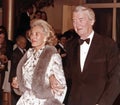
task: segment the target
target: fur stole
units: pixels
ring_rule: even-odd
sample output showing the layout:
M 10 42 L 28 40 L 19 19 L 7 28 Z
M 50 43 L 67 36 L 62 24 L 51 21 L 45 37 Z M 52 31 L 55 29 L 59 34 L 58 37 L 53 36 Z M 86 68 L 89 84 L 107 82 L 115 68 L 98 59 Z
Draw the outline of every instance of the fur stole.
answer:
M 45 103 L 43 104 L 46 105 L 63 105 L 56 99 L 55 99 L 53 94 L 52 94 L 50 85 L 45 84 L 45 73 L 47 69 L 49 63 L 52 55 L 58 52 L 57 51 L 55 48 L 56 47 L 49 46 L 45 46 L 45 48 L 44 48 L 42 53 L 41 53 L 40 57 L 36 66 L 36 68 L 33 75 L 32 86 L 33 95 L 34 93 L 36 97 L 40 99 L 47 99 Z M 21 68 L 24 63 L 25 63 L 27 59 L 27 56 L 26 53 L 20 61 L 17 68 L 17 74 L 19 86 L 20 90 L 23 92 L 27 89 L 24 85 L 24 81 L 22 77 L 22 72 Z

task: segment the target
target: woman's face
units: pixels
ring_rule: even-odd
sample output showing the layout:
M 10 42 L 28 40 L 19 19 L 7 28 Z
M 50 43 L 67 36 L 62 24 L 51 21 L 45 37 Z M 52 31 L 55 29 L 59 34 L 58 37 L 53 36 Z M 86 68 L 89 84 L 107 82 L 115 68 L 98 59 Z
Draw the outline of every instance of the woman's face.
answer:
M 35 14 L 35 18 L 37 19 L 41 19 L 41 13 L 37 12 L 39 13 Z
M 45 39 L 46 39 L 44 31 L 43 33 L 43 28 L 39 26 L 36 26 L 32 28 L 30 34 L 30 38 L 32 47 L 36 50 L 38 50 L 42 48 L 45 44 Z
M 0 44 L 2 44 L 3 43 L 5 39 L 5 36 L 2 32 L 0 35 Z

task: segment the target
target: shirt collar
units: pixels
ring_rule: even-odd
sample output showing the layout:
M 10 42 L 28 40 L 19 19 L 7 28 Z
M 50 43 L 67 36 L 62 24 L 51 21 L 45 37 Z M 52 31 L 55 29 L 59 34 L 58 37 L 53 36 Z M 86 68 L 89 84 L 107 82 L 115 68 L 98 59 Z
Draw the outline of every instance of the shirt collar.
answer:
M 30 16 L 29 12 L 27 12 L 27 15 Z
M 63 49 L 64 47 L 60 42 L 59 44 Z
M 22 51 L 26 49 L 23 49 L 19 47 L 18 48 L 23 54 L 24 52 Z
M 93 30 L 87 38 L 90 38 L 90 45 L 92 40 L 93 39 L 94 33 L 94 32 Z

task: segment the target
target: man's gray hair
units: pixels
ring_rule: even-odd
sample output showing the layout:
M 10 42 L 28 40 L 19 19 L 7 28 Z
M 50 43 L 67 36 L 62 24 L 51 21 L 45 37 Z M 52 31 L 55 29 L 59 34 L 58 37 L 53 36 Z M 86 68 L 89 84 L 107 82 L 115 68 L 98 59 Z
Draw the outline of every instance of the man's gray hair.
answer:
M 80 6 L 76 6 L 73 11 L 74 12 L 82 12 L 80 11 L 85 12 L 83 11 L 87 12 L 88 18 L 93 21 L 95 22 L 95 14 L 93 10 L 91 8 L 79 5 Z

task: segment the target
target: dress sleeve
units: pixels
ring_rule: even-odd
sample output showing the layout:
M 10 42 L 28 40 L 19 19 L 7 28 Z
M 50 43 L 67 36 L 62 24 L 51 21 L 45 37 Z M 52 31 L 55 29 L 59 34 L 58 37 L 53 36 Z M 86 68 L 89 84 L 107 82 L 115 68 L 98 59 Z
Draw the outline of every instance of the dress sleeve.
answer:
M 61 86 L 62 84 L 64 88 L 63 91 L 62 95 L 55 94 L 55 98 L 57 99 L 62 103 L 64 100 L 66 93 L 67 89 L 65 77 L 63 69 L 62 62 L 61 58 L 59 54 L 56 54 L 52 55 L 52 56 L 48 66 L 46 74 L 46 82 L 49 83 L 49 77 L 53 74 L 54 74 L 56 78 L 61 84 Z

